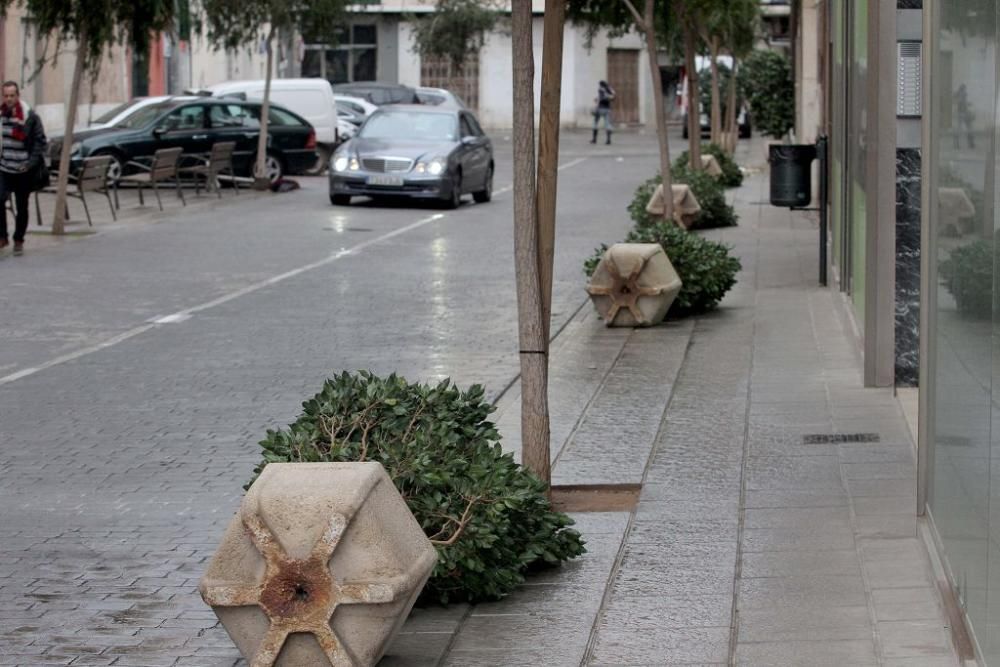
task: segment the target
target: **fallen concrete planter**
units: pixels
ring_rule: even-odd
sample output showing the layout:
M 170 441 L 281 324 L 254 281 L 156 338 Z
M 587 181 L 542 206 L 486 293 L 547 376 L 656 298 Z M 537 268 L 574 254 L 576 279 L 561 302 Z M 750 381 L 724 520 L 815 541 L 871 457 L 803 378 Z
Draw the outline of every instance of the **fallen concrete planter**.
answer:
M 205 602 L 210 605 L 251 667 L 292 667 L 369 666 L 378 662 L 396 631 L 400 628 L 437 561 L 437 553 L 379 463 L 271 463 L 251 486 L 198 587 Z
M 672 191 L 674 211 L 673 216 L 674 222 L 686 230 L 690 228 L 701 209 L 700 205 L 691 188 L 685 184 L 672 184 Z M 646 212 L 652 215 L 663 216 L 664 212 L 663 184 L 657 186 L 646 207 Z
M 587 288 L 595 307 L 607 326 L 649 326 L 662 321 L 681 288 L 683 283 L 660 244 L 631 244 L 621 243 L 614 245 L 606 251 Z

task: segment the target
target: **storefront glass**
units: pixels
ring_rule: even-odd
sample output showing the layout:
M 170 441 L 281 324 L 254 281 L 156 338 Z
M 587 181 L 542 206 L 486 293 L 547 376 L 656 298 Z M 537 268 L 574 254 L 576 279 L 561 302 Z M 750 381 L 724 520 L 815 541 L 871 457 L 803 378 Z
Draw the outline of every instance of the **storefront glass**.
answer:
M 997 289 L 998 279 L 995 209 L 997 157 L 995 137 L 997 105 L 997 4 L 980 0 L 925 0 L 925 18 L 931 24 L 930 56 L 931 68 L 924 79 L 931 88 L 930 132 L 928 181 L 931 188 L 930 235 L 926 240 L 937 278 L 933 292 L 922 297 L 930 315 L 928 337 L 932 358 L 930 427 L 928 435 L 929 457 L 928 507 L 942 545 L 946 566 L 987 664 L 1000 664 L 1000 518 L 1000 436 L 1000 417 L 995 406 L 1000 402 L 1000 318 Z

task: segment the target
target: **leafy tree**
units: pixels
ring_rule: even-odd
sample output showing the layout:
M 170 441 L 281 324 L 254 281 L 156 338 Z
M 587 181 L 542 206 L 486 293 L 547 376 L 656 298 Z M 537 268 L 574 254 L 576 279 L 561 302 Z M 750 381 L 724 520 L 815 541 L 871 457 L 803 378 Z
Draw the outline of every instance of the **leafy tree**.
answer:
M 446 58 L 450 61 L 453 71 L 460 71 L 469 56 L 478 54 L 484 44 L 486 34 L 495 28 L 500 16 L 499 9 L 491 0 L 437 0 L 434 12 L 413 19 L 415 49 L 420 55 Z
M 94 77 L 106 50 L 116 45 L 128 47 L 139 53 L 146 53 L 151 34 L 168 29 L 173 23 L 175 7 L 173 0 L 133 0 L 126 2 L 110 0 L 0 0 L 0 12 L 4 15 L 13 7 L 21 7 L 31 19 L 39 34 L 55 39 L 55 54 L 70 43 L 75 43 L 76 57 L 66 114 L 65 131 L 62 144 L 57 182 L 57 197 L 53 222 L 53 234 L 65 233 L 65 217 L 69 170 L 72 152 L 74 129 L 82 81 L 88 72 Z
M 745 62 L 738 74 L 739 84 L 750 106 L 755 126 L 765 135 L 779 138 L 783 136 L 794 126 L 794 88 L 788 59 L 784 55 L 768 50 L 760 50 L 754 52 Z
M 721 71 L 718 59 L 724 52 L 732 56 L 734 69 L 738 60 L 747 56 L 752 50 L 757 27 L 759 8 L 757 0 L 700 0 L 698 6 L 700 27 L 703 40 L 710 54 L 710 70 L 711 74 L 709 106 L 711 110 L 711 142 L 722 145 L 722 132 L 730 133 L 735 130 L 736 89 L 735 82 Z M 729 100 L 727 105 L 722 104 L 722 90 L 724 82 L 729 84 Z
M 633 29 L 642 34 L 645 42 L 652 81 L 660 156 L 660 172 L 665 192 L 664 203 L 664 220 L 670 220 L 673 216 L 673 204 L 671 195 L 671 179 L 669 149 L 662 85 L 657 59 L 658 49 L 658 36 L 668 31 L 668 20 L 671 0 L 644 0 L 641 13 L 632 0 L 568 0 L 567 15 L 572 21 L 587 26 L 589 38 L 603 28 L 613 35 L 623 34 Z
M 269 184 L 266 172 L 270 95 L 273 66 L 274 40 L 279 31 L 296 32 L 309 35 L 311 39 L 334 43 L 344 15 L 345 0 L 202 0 L 201 8 L 208 40 L 217 48 L 233 50 L 263 40 L 266 52 L 265 88 L 261 110 L 260 129 L 254 173 L 256 188 L 266 189 Z

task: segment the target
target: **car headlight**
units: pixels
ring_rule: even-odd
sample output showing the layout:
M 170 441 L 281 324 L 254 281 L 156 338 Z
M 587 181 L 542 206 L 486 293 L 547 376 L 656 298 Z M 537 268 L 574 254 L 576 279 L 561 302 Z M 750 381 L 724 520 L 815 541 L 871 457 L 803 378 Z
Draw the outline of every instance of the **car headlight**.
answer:
M 333 165 L 335 172 L 342 172 L 346 170 L 349 163 L 349 159 L 345 156 L 339 156 L 334 159 Z
M 349 162 L 349 169 L 352 171 L 358 171 L 360 168 L 359 162 L 357 158 L 351 158 Z
M 444 160 L 438 159 L 434 159 L 434 160 L 418 162 L 415 168 L 416 173 L 422 174 L 427 173 L 436 176 L 440 175 L 445 169 L 446 164 Z

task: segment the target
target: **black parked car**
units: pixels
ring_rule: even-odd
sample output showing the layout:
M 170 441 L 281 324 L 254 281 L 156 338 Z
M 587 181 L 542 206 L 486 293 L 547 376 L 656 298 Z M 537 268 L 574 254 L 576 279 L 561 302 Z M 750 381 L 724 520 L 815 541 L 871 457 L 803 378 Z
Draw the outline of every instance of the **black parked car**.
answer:
M 400 84 L 373 82 L 354 82 L 350 83 L 333 84 L 332 88 L 335 94 L 346 95 L 362 98 L 376 105 L 399 104 L 419 104 L 420 100 L 415 90 L 408 86 Z
M 181 147 L 185 153 L 208 153 L 215 142 L 236 141 L 233 158 L 234 170 L 239 175 L 251 176 L 258 145 L 261 105 L 255 102 L 205 98 L 194 100 L 169 100 L 142 108 L 115 126 L 74 133 L 71 170 L 79 169 L 83 159 L 91 156 L 110 155 L 112 159 L 108 177 L 114 182 L 123 174 L 138 170 L 127 165 L 128 161 L 150 156 L 160 148 Z M 267 173 L 273 182 L 284 174 L 304 171 L 314 165 L 317 159 L 315 131 L 307 121 L 281 106 L 271 105 L 269 111 Z M 55 137 L 50 141 L 49 156 L 52 164 L 58 163 L 62 145 L 62 137 Z
M 494 166 L 492 145 L 472 113 L 465 109 L 436 107 L 421 105 L 393 105 L 376 110 L 366 121 L 354 138 L 344 143 L 334 154 L 329 173 L 330 202 L 336 205 L 348 205 L 353 195 L 382 196 L 401 196 L 439 201 L 451 208 L 457 207 L 463 194 L 471 193 L 477 203 L 491 200 Z

